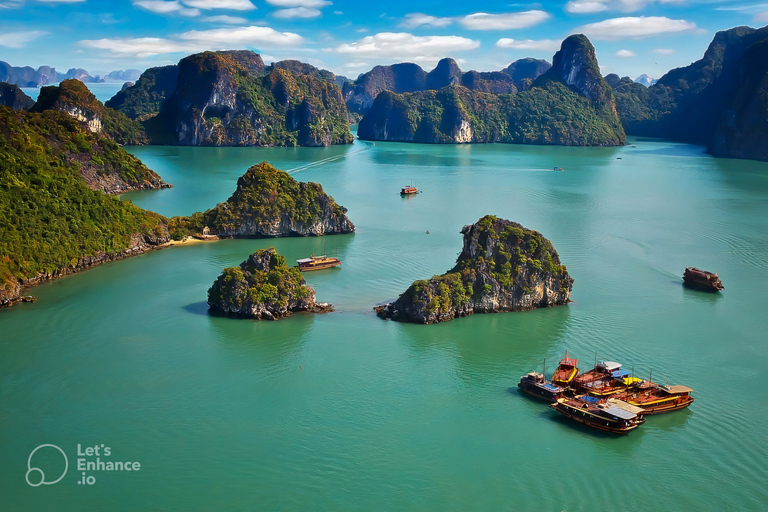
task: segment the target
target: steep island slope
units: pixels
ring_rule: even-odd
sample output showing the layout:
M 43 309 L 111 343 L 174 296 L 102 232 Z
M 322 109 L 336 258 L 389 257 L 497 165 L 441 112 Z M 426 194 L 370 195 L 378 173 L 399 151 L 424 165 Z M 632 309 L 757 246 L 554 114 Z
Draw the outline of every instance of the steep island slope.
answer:
M 178 217 L 171 220 L 174 227 L 187 232 L 201 232 L 207 227 L 211 233 L 220 237 L 253 238 L 292 236 L 315 236 L 355 232 L 355 227 L 346 215 L 347 209 L 337 204 L 333 198 L 325 193 L 321 185 L 311 182 L 298 182 L 287 173 L 277 169 L 265 162 L 250 167 L 243 176 L 238 179 L 237 188 L 228 200 L 207 211 L 196 213 L 189 217 Z
M 17 85 L 4 82 L 0 82 L 0 105 L 9 107 L 15 110 L 28 110 L 35 102 L 32 98 L 25 94 Z
M 477 223 L 463 227 L 463 247 L 456 264 L 448 273 L 425 280 L 416 281 L 394 302 L 374 308 L 380 317 L 401 321 L 427 324 L 444 321 L 471 314 L 507 311 L 520 311 L 569 303 L 573 282 L 552 244 L 539 233 L 525 228 L 519 224 L 489 215 L 481 218 Z
M 287 265 L 283 256 L 277 253 L 274 248 L 257 250 L 237 267 L 226 267 L 208 291 L 208 305 L 212 313 L 236 317 L 274 320 L 288 316 L 294 312 L 323 312 L 332 311 L 332 305 L 325 303 L 317 303 L 314 289 L 307 284 L 300 270 Z
M 360 122 L 358 134 L 361 139 L 407 142 L 441 143 L 500 142 L 513 143 L 610 146 L 623 144 L 626 136 L 617 114 L 612 90 L 600 74 L 594 48 L 584 35 L 573 35 L 564 40 L 560 50 L 555 54 L 552 67 L 536 79 L 529 89 L 515 94 L 497 94 L 474 91 L 455 83 L 438 90 L 398 94 L 385 91 L 377 96 L 371 108 Z
M 154 144 L 221 146 L 325 146 L 351 143 L 353 138 L 349 130 L 346 108 L 334 75 L 294 61 L 289 61 L 265 67 L 260 55 L 249 50 L 198 53 L 183 58 L 177 66 L 147 70 L 135 85 L 116 95 L 108 103 L 131 117 L 142 120 Z
M 764 42 L 768 37 L 768 28 L 736 27 L 716 34 L 702 58 L 688 66 L 671 70 L 650 87 L 624 82 L 615 85 L 618 112 L 627 134 L 660 137 L 707 146 L 708 152 L 716 155 L 767 160 L 768 156 L 763 141 L 768 132 L 768 104 L 765 100 L 766 61 L 768 48 Z
M 3 163 L 0 177 L 0 307 L 17 301 L 22 287 L 79 271 L 106 261 L 111 261 L 142 252 L 169 239 L 163 217 L 89 187 L 99 189 L 98 180 L 105 179 L 126 184 L 133 183 L 137 189 L 150 185 L 155 174 L 111 140 L 89 131 L 68 114 L 50 110 L 38 113 L 16 111 L 0 106 L 0 159 Z M 88 185 L 84 177 L 92 174 L 99 178 Z

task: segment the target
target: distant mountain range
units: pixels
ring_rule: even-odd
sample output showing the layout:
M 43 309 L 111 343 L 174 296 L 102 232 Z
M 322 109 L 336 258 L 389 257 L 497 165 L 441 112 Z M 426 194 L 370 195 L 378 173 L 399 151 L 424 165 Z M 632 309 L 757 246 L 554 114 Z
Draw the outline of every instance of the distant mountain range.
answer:
M 30 66 L 19 67 L 12 66 L 6 62 L 0 60 L 0 82 L 4 82 L 17 85 L 21 87 L 37 87 L 54 84 L 67 79 L 77 79 L 84 83 L 99 83 L 107 80 L 122 81 L 136 81 L 142 72 L 136 69 L 113 71 L 102 77 L 98 76 L 91 76 L 86 70 L 79 68 L 71 68 L 65 73 L 57 72 L 55 68 L 43 65 L 36 70 Z

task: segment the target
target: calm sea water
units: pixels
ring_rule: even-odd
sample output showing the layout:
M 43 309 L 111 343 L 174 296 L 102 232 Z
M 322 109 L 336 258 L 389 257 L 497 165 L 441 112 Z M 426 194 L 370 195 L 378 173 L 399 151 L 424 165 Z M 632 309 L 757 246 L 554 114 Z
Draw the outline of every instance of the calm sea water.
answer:
M 103 103 L 113 97 L 116 93 L 120 91 L 124 83 L 122 82 L 108 81 L 110 82 L 96 83 L 89 83 L 85 84 L 98 100 Z M 21 88 L 23 92 L 29 96 L 34 100 L 37 100 L 41 88 L 32 88 Z
M 317 181 L 348 210 L 358 232 L 349 236 L 233 241 L 167 249 L 105 266 L 37 288 L 38 302 L 0 311 L 0 507 L 4 510 L 553 510 L 765 510 L 768 505 L 768 447 L 766 272 L 768 268 L 768 163 L 714 159 L 697 147 L 657 140 L 634 139 L 637 148 L 565 148 L 494 145 L 439 146 L 357 142 L 344 148 L 298 149 L 141 147 L 130 150 L 176 187 L 128 195 L 136 204 L 169 215 L 189 214 L 225 201 L 248 166 L 267 160 L 301 180 Z M 460 229 L 487 213 L 514 220 L 549 237 L 575 280 L 571 305 L 531 312 L 481 315 L 430 326 L 400 324 L 375 318 L 371 306 L 396 297 L 414 280 L 446 272 L 461 249 Z M 687 410 L 654 417 L 630 436 L 614 437 L 578 427 L 515 389 L 520 375 L 546 366 L 549 373 L 567 349 L 587 369 L 598 358 L 618 361 L 641 376 L 692 387 L 697 401 Z M 257 248 L 273 246 L 290 260 L 324 251 L 342 259 L 342 268 L 305 275 L 320 300 L 335 303 L 336 313 L 265 322 L 209 317 L 206 312 L 206 290 L 224 267 L 238 264 Z M 41 444 L 55 444 L 66 453 L 70 468 L 59 483 L 32 487 L 25 481 L 30 453 Z M 139 461 L 140 471 L 79 471 L 78 446 L 110 446 L 106 461 Z M 680 279 L 685 267 L 693 265 L 718 272 L 727 288 L 716 296 L 682 288 Z M 30 461 L 52 481 L 63 473 L 63 456 L 45 446 Z M 397 192 L 414 178 L 424 193 L 404 200 Z

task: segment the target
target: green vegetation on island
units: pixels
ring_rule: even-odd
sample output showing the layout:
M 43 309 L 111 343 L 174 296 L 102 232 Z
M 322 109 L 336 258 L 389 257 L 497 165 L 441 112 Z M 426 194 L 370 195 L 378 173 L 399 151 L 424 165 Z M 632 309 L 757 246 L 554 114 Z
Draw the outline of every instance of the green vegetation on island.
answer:
M 83 264 L 83 258 L 112 259 L 139 244 L 164 241 L 167 237 L 163 216 L 140 209 L 131 203 L 89 188 L 81 175 L 84 167 L 107 173 L 118 172 L 127 179 L 139 182 L 146 178 L 147 168 L 113 141 L 83 129 L 78 121 L 64 113 L 48 110 L 38 114 L 11 110 L 7 107 L 0 107 L 0 202 L 0 281 L 2 285 L 0 301 L 18 293 L 19 284 L 47 278 L 57 273 L 68 273 Z
M 346 216 L 347 209 L 337 204 L 333 198 L 325 193 L 320 184 L 309 182 L 298 182 L 287 173 L 277 169 L 265 161 L 250 168 L 238 180 L 236 190 L 228 200 L 204 212 L 198 212 L 188 217 L 171 218 L 170 227 L 175 238 L 191 233 L 201 233 L 206 226 L 212 234 L 224 237 L 257 238 L 279 236 L 300 236 L 351 233 L 355 228 Z
M 287 265 L 283 256 L 277 253 L 274 248 L 257 250 L 237 267 L 226 267 L 208 291 L 208 302 L 211 312 L 238 317 L 274 320 L 298 311 L 318 312 L 331 310 L 330 304 L 320 304 L 316 302 L 314 289 L 307 284 L 300 270 Z
M 525 310 L 569 303 L 573 282 L 552 244 L 538 232 L 524 228 L 519 224 L 489 215 L 482 218 L 476 223 L 463 228 L 464 244 L 455 266 L 445 274 L 426 280 L 415 281 L 395 302 L 375 308 L 379 316 L 395 320 L 427 324 L 478 313 Z

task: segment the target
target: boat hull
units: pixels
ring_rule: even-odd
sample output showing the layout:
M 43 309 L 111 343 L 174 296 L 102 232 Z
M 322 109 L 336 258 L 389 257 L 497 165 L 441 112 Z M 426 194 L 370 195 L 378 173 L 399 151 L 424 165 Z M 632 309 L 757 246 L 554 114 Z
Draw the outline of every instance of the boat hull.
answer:
M 597 416 L 592 408 L 584 409 L 570 406 L 560 401 L 558 401 L 550 405 L 550 406 L 562 415 L 592 428 L 616 434 L 627 434 L 638 427 L 645 422 L 645 418 L 640 417 L 629 425 L 623 424 L 617 421 L 613 421 L 607 418 Z
M 535 397 L 551 403 L 562 397 L 562 391 L 555 391 L 540 387 L 533 383 L 521 381 L 518 385 L 521 391 Z
M 300 266 L 297 268 L 303 272 L 307 271 L 320 270 L 330 268 L 341 265 L 341 262 L 334 262 L 334 263 L 314 265 L 315 266 L 303 266 L 305 267 Z
M 656 403 L 644 403 L 635 401 L 630 398 L 625 398 L 624 400 L 632 405 L 642 408 L 644 411 L 643 415 L 653 415 L 676 411 L 690 406 L 695 399 L 691 396 L 689 400 L 685 400 L 681 401 L 676 397 L 665 400 L 661 400 Z

